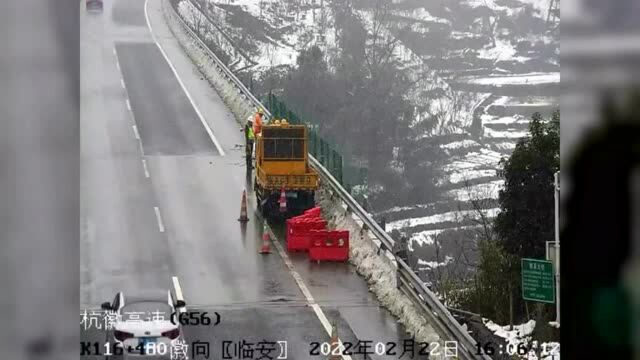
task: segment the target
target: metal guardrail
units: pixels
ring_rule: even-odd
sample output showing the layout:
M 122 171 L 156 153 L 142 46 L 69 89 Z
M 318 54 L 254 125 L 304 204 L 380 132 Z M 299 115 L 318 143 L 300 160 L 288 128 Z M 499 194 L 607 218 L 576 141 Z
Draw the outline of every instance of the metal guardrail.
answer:
M 258 63 L 252 60 L 245 52 L 238 48 L 234 41 L 225 33 L 223 29 L 214 22 L 203 8 L 204 1 L 201 3 L 199 3 L 195 0 L 188 0 L 191 5 L 199 11 L 211 25 L 215 27 L 218 31 L 229 43 L 241 57 L 245 59 L 248 64 L 244 67 L 236 71 L 238 71 L 246 69 L 254 66 L 258 64 Z M 180 17 L 181 21 L 183 19 Z M 242 60 L 239 59 L 238 62 Z
M 418 308 L 422 309 L 426 317 L 445 341 L 458 341 L 458 357 L 462 359 L 474 360 L 478 359 L 491 360 L 489 356 L 476 354 L 476 341 L 462 327 L 454 318 L 446 307 L 441 303 L 433 292 L 429 290 L 413 271 L 405 262 L 394 255 L 396 261 L 398 265 L 399 281 L 399 289 L 407 295 Z M 381 249 L 391 253 L 395 242 L 379 225 L 322 165 L 319 161 L 309 154 L 310 163 L 318 172 L 323 182 L 327 185 L 345 202 L 349 209 L 361 219 L 365 225 L 381 243 Z M 184 28 L 198 45 L 211 59 L 227 80 L 233 83 L 243 98 L 249 100 L 253 106 L 263 108 L 268 119 L 273 117 L 267 109 L 202 41 L 191 29 L 171 5 L 172 10 Z

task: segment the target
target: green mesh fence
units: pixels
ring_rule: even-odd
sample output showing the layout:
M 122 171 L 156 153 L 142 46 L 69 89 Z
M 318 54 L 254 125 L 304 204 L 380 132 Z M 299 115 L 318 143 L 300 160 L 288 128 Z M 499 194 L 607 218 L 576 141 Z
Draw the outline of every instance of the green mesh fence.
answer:
M 308 123 L 304 123 L 302 119 L 295 113 L 287 108 L 287 106 L 274 95 L 270 93 L 266 102 L 269 110 L 275 119 L 285 119 L 292 124 L 302 124 L 308 126 L 309 139 L 308 142 L 308 151 L 344 186 L 349 190 L 355 181 L 349 181 L 345 182 L 343 178 L 344 168 L 343 156 L 337 151 L 335 146 L 331 144 L 320 136 L 314 128 Z

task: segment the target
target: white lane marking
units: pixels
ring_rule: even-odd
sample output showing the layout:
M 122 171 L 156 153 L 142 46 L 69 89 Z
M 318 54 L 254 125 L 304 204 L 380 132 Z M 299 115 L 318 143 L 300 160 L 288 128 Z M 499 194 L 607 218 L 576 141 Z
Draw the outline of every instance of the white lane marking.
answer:
M 144 159 L 142 159 L 142 161 L 144 172 L 146 178 L 149 178 L 150 176 L 147 166 L 146 160 Z
M 210 127 L 199 110 L 187 89 L 174 66 L 160 44 L 157 40 L 155 35 L 153 31 L 149 20 L 147 8 L 148 0 L 145 0 L 144 6 L 144 10 L 146 22 L 151 35 L 153 40 L 157 46 L 170 67 L 175 76 L 194 109 L 210 138 L 216 147 L 221 156 L 225 156 L 225 153 L 218 141 L 214 135 Z
M 138 130 L 136 125 L 133 125 L 132 128 L 136 139 L 139 140 L 140 140 L 140 138 Z
M 156 206 L 154 209 L 158 225 L 159 229 L 160 232 L 164 232 L 165 230 L 159 208 Z
M 180 300 L 184 302 L 186 302 L 183 295 L 179 280 L 177 276 L 172 276 L 172 281 L 174 288 L 174 289 L 176 296 L 176 300 Z M 186 308 L 183 307 L 178 310 L 181 312 L 186 312 Z
M 289 270 L 298 286 L 307 300 L 307 302 L 311 307 L 323 326 L 330 338 L 332 334 L 332 326 L 319 305 L 316 302 L 300 276 L 295 269 L 293 264 L 281 245 L 280 245 L 271 229 L 267 227 L 271 241 L 276 248 Z M 339 349 L 344 349 L 343 343 L 338 336 Z M 351 360 L 352 358 L 348 355 L 342 355 L 343 360 Z
M 143 157 L 145 155 L 143 145 L 141 140 L 139 141 L 138 141 L 140 152 Z
M 133 115 L 131 104 L 129 98 L 125 99 L 127 109 L 130 113 L 132 118 L 134 135 L 138 141 L 139 148 L 141 153 L 143 157 L 144 155 L 144 150 L 142 142 L 137 128 L 135 118 Z M 123 79 L 123 75 L 120 69 L 118 58 L 118 55 L 116 50 L 114 46 L 114 52 L 116 59 L 116 64 L 120 73 L 121 77 L 121 84 L 126 91 L 126 89 L 125 84 Z

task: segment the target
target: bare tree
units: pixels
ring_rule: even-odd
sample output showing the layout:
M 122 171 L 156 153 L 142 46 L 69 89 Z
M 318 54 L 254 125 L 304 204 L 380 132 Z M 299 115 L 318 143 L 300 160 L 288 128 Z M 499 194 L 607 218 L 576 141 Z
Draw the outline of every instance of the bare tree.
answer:
M 483 26 L 483 30 L 484 34 L 490 38 L 492 42 L 492 46 L 495 47 L 496 45 L 495 34 L 495 30 L 497 26 L 498 19 L 496 13 L 487 5 L 486 0 L 484 2 L 485 6 L 478 10 L 482 12 Z M 492 19 L 493 17 L 493 23 Z
M 365 64 L 372 77 L 381 69 L 387 66 L 391 60 L 399 43 L 399 39 L 393 36 L 389 28 L 391 14 L 390 5 L 387 0 L 376 0 L 373 16 L 373 22 L 370 37 L 370 41 L 365 48 Z
M 493 220 L 490 215 L 489 210 L 495 207 L 495 201 L 493 198 L 492 189 L 488 188 L 474 188 L 467 177 L 463 181 L 464 187 L 461 193 L 461 197 L 465 199 L 470 208 L 469 210 L 464 210 L 461 203 L 458 204 L 458 208 L 456 216 L 457 221 L 463 223 L 471 223 L 472 236 L 461 236 L 455 238 L 457 252 L 460 256 L 461 261 L 470 268 L 476 268 L 477 264 L 475 260 L 477 258 L 479 242 L 491 240 L 495 238 L 495 233 L 493 227 Z

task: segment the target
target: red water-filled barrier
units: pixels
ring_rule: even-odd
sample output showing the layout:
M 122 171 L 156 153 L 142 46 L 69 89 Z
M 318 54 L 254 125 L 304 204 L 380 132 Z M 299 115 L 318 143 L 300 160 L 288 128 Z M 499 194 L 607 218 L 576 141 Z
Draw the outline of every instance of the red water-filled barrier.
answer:
M 309 259 L 312 261 L 347 261 L 349 258 L 349 231 L 339 230 L 309 230 L 310 241 L 309 248 Z
M 315 218 L 310 217 L 306 218 L 296 218 L 288 219 L 286 223 L 287 233 L 287 249 L 290 251 L 308 251 L 310 238 L 309 233 L 310 230 L 320 230 L 326 228 L 327 222 L 319 217 Z

